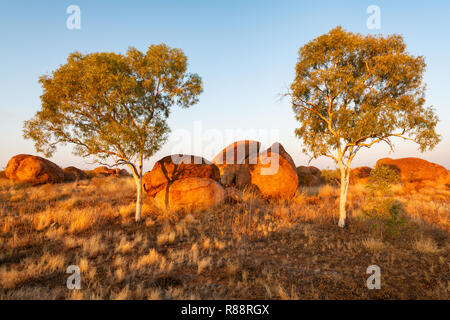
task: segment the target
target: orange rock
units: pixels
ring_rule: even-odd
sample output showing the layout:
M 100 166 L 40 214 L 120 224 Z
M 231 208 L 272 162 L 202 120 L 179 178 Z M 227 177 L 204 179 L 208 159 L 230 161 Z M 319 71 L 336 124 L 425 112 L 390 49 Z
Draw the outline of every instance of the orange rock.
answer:
M 34 185 L 38 184 L 53 183 L 59 183 L 64 181 L 64 173 L 61 168 L 49 160 L 36 156 L 24 154 L 20 154 L 11 158 L 8 163 L 5 172 L 6 176 L 11 180 L 21 182 L 26 182 Z
M 286 151 L 282 145 L 279 143 L 277 142 L 272 145 L 272 146 L 268 148 L 266 152 L 278 153 L 280 155 L 284 158 L 292 165 L 295 170 L 296 168 L 295 164 L 292 158 Z
M 350 184 L 367 184 L 369 180 L 372 169 L 373 168 L 367 167 L 358 167 L 353 169 L 352 169 L 350 173 Z
M 386 165 L 396 170 L 400 173 L 401 179 L 403 183 L 418 183 L 427 181 L 431 181 L 441 183 L 445 183 L 448 177 L 448 173 L 447 169 L 440 165 L 433 163 L 427 161 L 419 158 L 410 157 L 410 158 L 393 159 L 389 158 L 384 158 L 377 161 L 376 166 Z
M 75 167 L 71 166 L 64 169 L 63 168 L 64 176 L 64 181 L 68 182 L 80 180 L 87 179 L 87 174 L 83 171 Z
M 120 171 L 120 170 L 116 168 L 117 169 L 111 169 L 105 166 L 101 166 L 96 168 L 92 171 L 97 175 L 108 176 L 119 175 Z
M 256 158 L 256 164 L 251 166 L 251 180 L 252 184 L 258 187 L 264 197 L 269 198 L 274 198 L 289 199 L 296 194 L 298 187 L 298 176 L 295 168 L 292 164 L 290 160 L 281 154 L 266 150 L 266 151 L 258 155 L 252 156 Z M 249 161 L 255 162 L 254 158 Z
M 313 166 L 300 166 L 296 168 L 296 169 L 299 179 L 299 185 L 312 187 L 315 186 L 321 186 L 319 185 L 325 184 L 325 179 L 322 175 L 320 169 L 317 168 Z
M 154 196 L 170 182 L 189 177 L 209 178 L 219 182 L 220 176 L 219 168 L 212 163 L 201 157 L 188 155 L 176 154 L 175 155 L 167 156 L 156 162 L 152 170 L 144 174 L 143 181 L 143 186 L 145 191 L 150 196 Z
M 212 179 L 207 178 L 189 177 L 170 182 L 155 195 L 155 202 L 158 207 L 164 209 L 164 208 L 176 210 L 183 209 L 208 209 L 214 207 L 223 203 L 226 197 L 226 193 L 223 187 L 219 183 Z
M 232 165 L 248 164 L 248 161 L 251 156 L 258 153 L 260 149 L 261 143 L 256 141 L 250 140 L 241 140 L 243 141 L 238 141 L 231 144 L 225 148 L 215 156 L 212 162 L 219 167 L 219 169 Z

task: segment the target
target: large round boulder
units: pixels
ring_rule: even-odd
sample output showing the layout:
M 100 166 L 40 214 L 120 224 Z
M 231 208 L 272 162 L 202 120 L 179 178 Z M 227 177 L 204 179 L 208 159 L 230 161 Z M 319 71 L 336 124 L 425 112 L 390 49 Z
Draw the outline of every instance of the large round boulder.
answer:
M 325 179 L 322 175 L 321 170 L 313 166 L 300 166 L 296 168 L 299 180 L 299 185 L 303 186 L 312 187 L 318 186 L 322 185 L 326 183 Z
M 221 177 L 220 178 L 221 183 L 225 186 L 232 186 L 241 189 L 251 184 L 251 178 L 249 165 L 251 165 L 249 159 L 254 155 L 259 153 L 261 145 L 261 142 L 250 140 L 240 140 L 242 141 L 237 141 L 229 145 L 216 155 L 212 160 L 215 165 L 219 168 Z
M 167 156 L 156 162 L 152 170 L 144 174 L 143 179 L 143 183 L 144 191 L 150 196 L 154 196 L 161 190 L 165 188 L 167 184 L 181 179 L 193 177 L 198 178 L 208 178 L 216 181 L 220 181 L 220 173 L 218 167 L 209 161 L 201 157 L 181 154 L 174 154 L 176 155 Z
M 64 173 L 62 169 L 54 163 L 41 157 L 25 154 L 21 154 L 13 157 L 8 162 L 5 172 L 6 176 L 11 180 L 21 182 L 26 182 L 35 185 L 49 183 L 60 183 L 64 181 Z
M 63 169 L 64 175 L 64 181 L 68 182 L 81 180 L 86 179 L 87 179 L 87 174 L 83 171 L 73 166 L 69 166 L 69 167 Z
M 389 158 L 384 158 L 377 161 L 376 166 L 386 165 L 399 172 L 402 182 L 407 183 L 419 183 L 423 181 L 441 182 L 445 182 L 448 177 L 448 173 L 447 169 L 440 165 L 433 163 L 427 161 L 419 158 L 410 157 L 410 158 L 393 159 Z
M 219 167 L 222 175 L 222 168 L 229 166 L 244 164 L 248 164 L 249 158 L 260 151 L 261 143 L 257 141 L 249 140 L 241 140 L 233 143 L 229 145 L 220 152 L 213 158 L 212 162 Z
M 358 167 L 351 170 L 350 175 L 350 184 L 367 184 L 369 181 L 370 176 L 372 169 L 372 168 L 364 166 L 365 167 Z
M 189 177 L 167 183 L 154 197 L 155 203 L 159 208 L 164 209 L 178 210 L 181 209 L 208 209 L 220 205 L 225 201 L 226 193 L 223 187 L 216 181 L 209 178 Z
M 251 185 L 251 175 L 250 171 L 251 165 L 247 164 L 239 164 L 235 165 L 229 165 L 222 168 L 222 173 L 220 177 L 220 181 L 223 186 L 230 187 L 234 187 L 241 190 L 250 185 Z
M 249 159 L 250 163 L 255 162 L 257 163 L 251 166 L 251 183 L 260 189 L 262 195 L 267 198 L 273 198 L 288 199 L 294 196 L 298 189 L 298 176 L 291 157 L 287 157 L 282 154 L 282 152 L 274 152 L 275 149 L 271 147 L 264 152 L 253 156 Z M 278 150 L 282 150 L 279 147 Z

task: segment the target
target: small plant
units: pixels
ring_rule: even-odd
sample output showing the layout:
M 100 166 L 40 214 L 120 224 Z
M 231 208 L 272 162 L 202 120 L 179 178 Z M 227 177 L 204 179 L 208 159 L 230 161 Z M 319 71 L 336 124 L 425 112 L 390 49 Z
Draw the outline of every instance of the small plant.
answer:
M 325 180 L 326 184 L 336 186 L 340 185 L 340 173 L 338 170 L 334 170 L 326 169 L 327 170 L 322 170 L 321 173 L 322 176 Z
M 379 229 L 381 233 L 385 230 L 389 236 L 396 236 L 402 231 L 402 227 L 406 225 L 407 221 L 403 217 L 404 209 L 402 204 L 393 197 L 392 185 L 400 181 L 400 176 L 397 171 L 388 166 L 380 166 L 371 171 L 368 187 L 369 193 L 366 204 L 362 211 L 364 216 L 372 220 L 374 229 Z

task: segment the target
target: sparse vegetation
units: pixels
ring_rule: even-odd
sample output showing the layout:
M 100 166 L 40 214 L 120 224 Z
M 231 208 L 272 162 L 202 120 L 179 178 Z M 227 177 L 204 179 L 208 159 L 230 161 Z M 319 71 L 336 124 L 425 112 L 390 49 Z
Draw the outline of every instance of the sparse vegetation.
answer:
M 329 185 L 300 192 L 291 201 L 266 201 L 250 190 L 241 192 L 239 200 L 209 211 L 174 212 L 157 209 L 150 198 L 145 199 L 142 217 L 143 223 L 137 224 L 131 219 L 136 190 L 133 178 L 106 177 L 58 185 L 26 186 L 13 184 L 0 178 L 0 299 L 285 299 L 448 299 L 449 280 L 448 247 L 450 192 L 445 186 L 431 186 L 421 190 L 404 190 L 399 184 L 391 187 L 392 196 L 402 203 L 409 222 L 407 229 L 394 238 L 385 238 L 371 228 L 372 222 L 360 212 L 372 195 L 369 189 L 359 186 L 349 186 L 349 206 L 351 214 L 346 233 L 336 227 L 339 189 Z M 371 264 L 379 265 L 383 273 L 382 290 L 368 290 L 365 285 L 366 269 Z M 80 266 L 82 277 L 82 289 L 73 291 L 66 289 L 66 268 L 73 264 Z
M 363 214 L 373 222 L 373 226 L 382 232 L 386 231 L 389 236 L 395 236 L 399 234 L 404 226 L 407 224 L 402 203 L 393 197 L 392 185 L 400 182 L 400 176 L 397 171 L 387 166 L 380 166 L 371 171 L 370 176 L 370 182 L 366 187 L 368 190 L 368 195 L 366 203 L 363 207 Z

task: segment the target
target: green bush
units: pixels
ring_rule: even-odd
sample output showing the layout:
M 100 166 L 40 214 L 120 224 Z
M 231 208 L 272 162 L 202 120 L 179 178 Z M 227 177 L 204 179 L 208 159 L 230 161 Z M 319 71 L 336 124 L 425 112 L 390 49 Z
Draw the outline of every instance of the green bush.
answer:
M 394 198 L 392 190 L 392 185 L 400 181 L 400 176 L 398 172 L 390 167 L 386 166 L 380 166 L 371 171 L 369 183 L 366 187 L 368 189 L 369 193 L 362 211 L 365 217 L 372 221 L 372 226 L 377 229 L 382 233 L 385 231 L 389 236 L 396 236 L 402 231 L 402 227 L 406 225 L 407 221 L 404 217 L 404 209 L 402 204 Z

